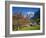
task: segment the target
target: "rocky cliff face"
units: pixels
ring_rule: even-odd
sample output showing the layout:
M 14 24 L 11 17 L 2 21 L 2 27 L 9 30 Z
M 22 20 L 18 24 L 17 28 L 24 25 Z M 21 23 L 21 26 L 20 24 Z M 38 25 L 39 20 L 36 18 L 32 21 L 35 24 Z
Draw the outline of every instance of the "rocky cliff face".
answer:
M 14 16 L 12 16 L 13 21 L 12 19 L 13 23 L 12 21 L 13 25 L 19 24 L 17 23 L 22 24 L 23 24 L 23 25 L 28 23 L 31 22 L 27 19 L 28 18 L 17 14 Z

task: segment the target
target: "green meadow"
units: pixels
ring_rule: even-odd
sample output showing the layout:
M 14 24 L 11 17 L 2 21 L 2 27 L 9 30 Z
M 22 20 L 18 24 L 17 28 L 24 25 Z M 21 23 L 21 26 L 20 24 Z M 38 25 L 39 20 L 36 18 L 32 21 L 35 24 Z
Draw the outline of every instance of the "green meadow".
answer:
M 28 30 L 40 30 L 40 25 L 35 25 L 35 26 L 23 27 L 18 27 L 18 28 L 14 26 L 13 29 L 13 31 L 18 31 L 16 29 L 23 31 Z

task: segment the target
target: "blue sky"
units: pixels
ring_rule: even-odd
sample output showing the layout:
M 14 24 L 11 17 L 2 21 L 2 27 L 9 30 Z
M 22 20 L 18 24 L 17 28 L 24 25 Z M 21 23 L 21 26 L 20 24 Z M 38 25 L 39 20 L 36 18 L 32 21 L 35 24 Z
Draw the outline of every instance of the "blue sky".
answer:
M 39 8 L 35 8 L 23 7 L 12 7 L 12 12 L 13 14 L 17 13 L 21 13 L 20 12 L 24 15 L 31 13 L 34 13 L 38 11 L 39 10 L 41 9 Z

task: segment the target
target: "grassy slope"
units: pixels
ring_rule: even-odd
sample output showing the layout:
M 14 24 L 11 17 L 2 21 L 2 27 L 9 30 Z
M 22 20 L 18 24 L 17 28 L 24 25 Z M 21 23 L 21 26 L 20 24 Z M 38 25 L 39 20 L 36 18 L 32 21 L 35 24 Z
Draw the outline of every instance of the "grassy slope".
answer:
M 24 27 L 18 30 L 25 31 L 25 30 L 40 30 L 40 26 L 39 25 L 31 26 L 30 27 Z M 16 29 L 14 28 L 14 29 Z M 15 30 L 14 31 L 15 31 Z
M 40 26 L 38 25 L 35 26 L 27 27 L 22 28 L 21 30 L 40 30 Z

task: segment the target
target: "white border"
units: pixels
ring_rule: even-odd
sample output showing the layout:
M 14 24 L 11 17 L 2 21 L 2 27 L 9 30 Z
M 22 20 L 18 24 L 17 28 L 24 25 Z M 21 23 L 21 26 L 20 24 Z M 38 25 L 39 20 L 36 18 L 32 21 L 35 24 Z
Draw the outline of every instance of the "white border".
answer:
M 43 31 L 43 7 L 39 5 L 22 5 L 10 4 L 10 34 L 20 34 L 31 33 L 42 33 Z M 31 7 L 36 8 L 40 8 L 40 30 L 36 30 L 24 31 L 12 31 L 12 7 Z

